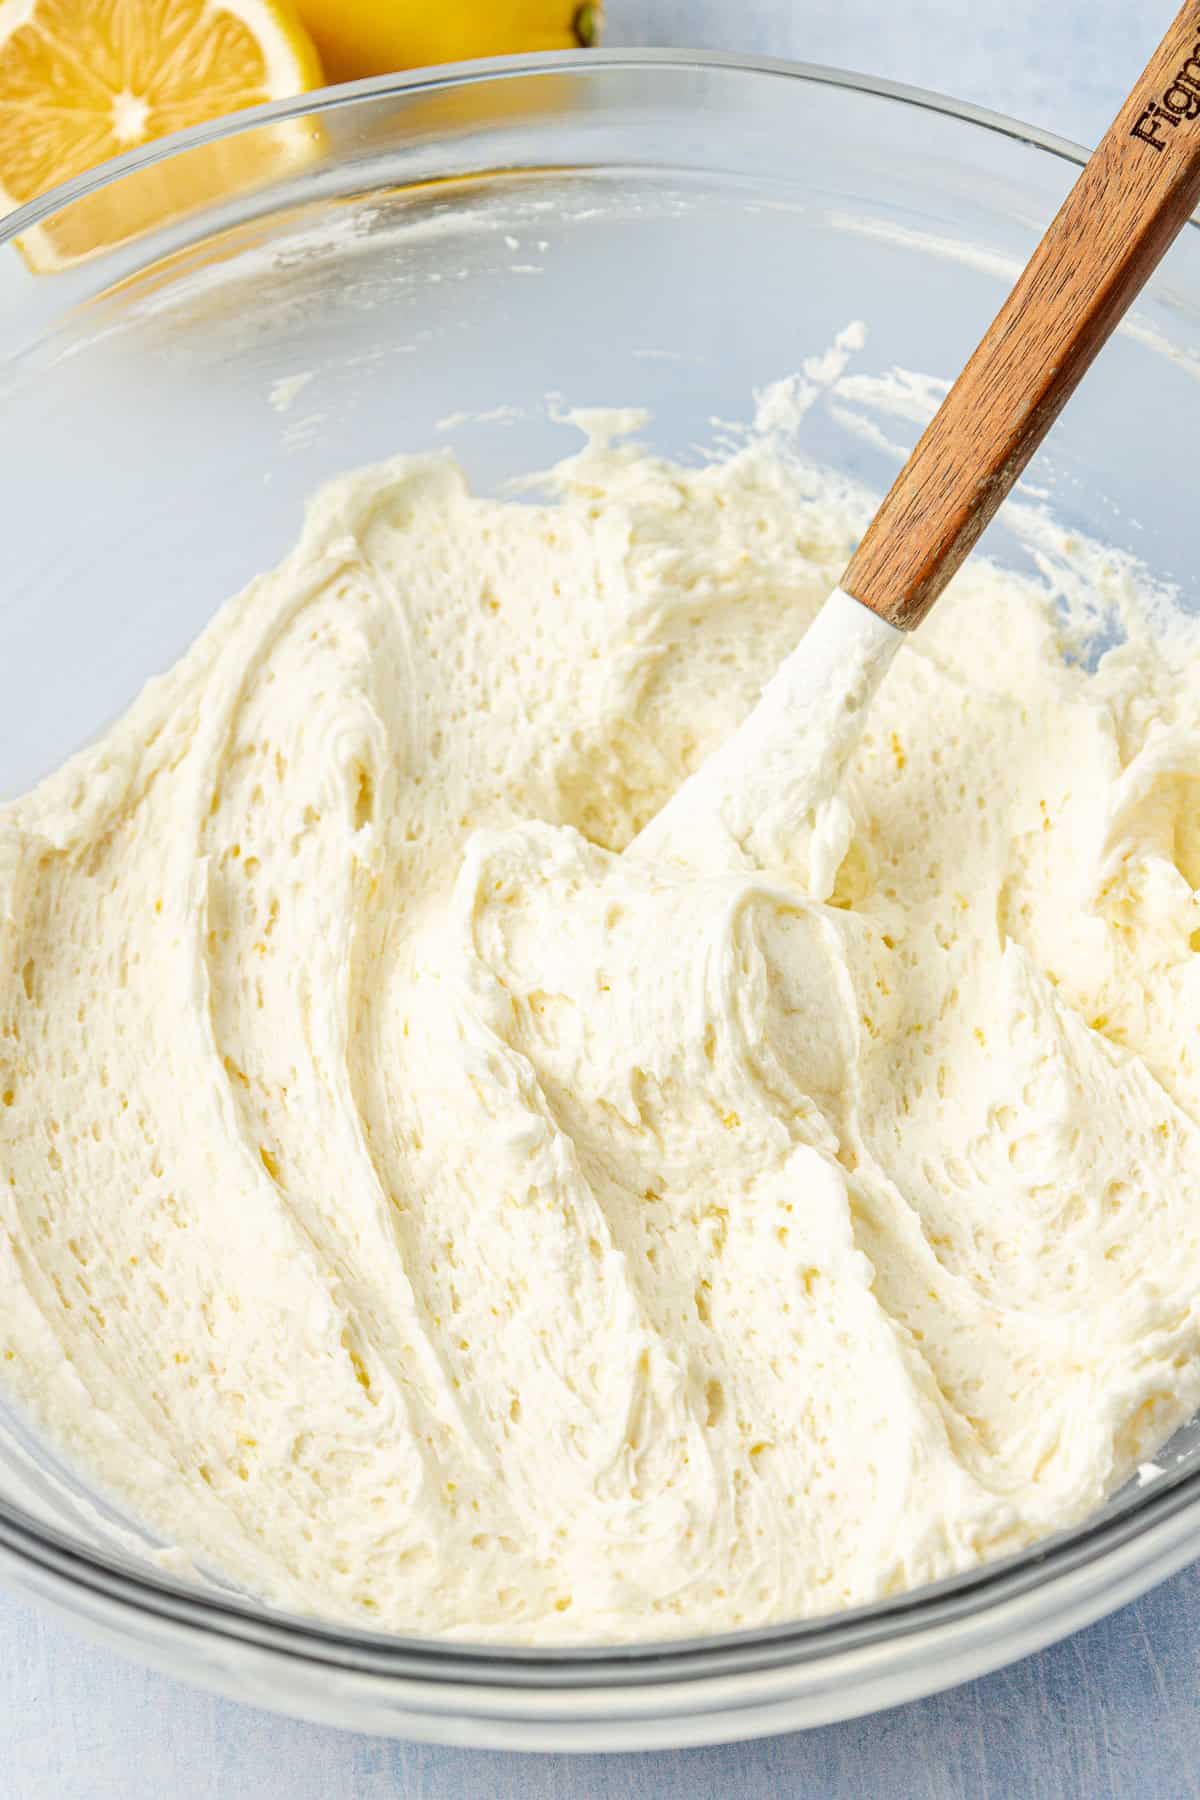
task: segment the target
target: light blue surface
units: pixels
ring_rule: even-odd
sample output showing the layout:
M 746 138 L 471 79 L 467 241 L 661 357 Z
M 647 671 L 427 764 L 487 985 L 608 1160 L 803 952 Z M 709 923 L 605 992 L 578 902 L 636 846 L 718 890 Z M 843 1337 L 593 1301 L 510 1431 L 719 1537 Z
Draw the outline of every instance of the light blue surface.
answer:
M 1006 1672 L 889 1713 L 792 1737 L 708 1751 L 596 1758 L 506 1756 L 395 1744 L 298 1724 L 203 1695 L 95 1649 L 58 1624 L 0 1593 L 0 1800 L 383 1800 L 626 1800 L 792 1800 L 1179 1800 L 1200 1794 L 1200 1633 L 1192 1622 L 1200 1600 L 1200 1569 L 1193 1567 L 1117 1615 Z M 609 43 L 687 44 L 834 63 L 949 92 L 1090 143 L 1096 139 L 1172 14 L 1168 0 L 754 0 L 609 0 Z

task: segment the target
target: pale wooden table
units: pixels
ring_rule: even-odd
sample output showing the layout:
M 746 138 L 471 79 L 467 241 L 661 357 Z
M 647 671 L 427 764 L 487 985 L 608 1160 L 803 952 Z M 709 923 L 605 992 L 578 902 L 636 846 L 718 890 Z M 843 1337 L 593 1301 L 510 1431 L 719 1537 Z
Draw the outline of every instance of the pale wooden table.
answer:
M 0 1593 L 0 1800 L 476 1800 L 982 1800 L 1200 1800 L 1200 1570 L 1192 1568 L 1109 1620 L 998 1675 L 874 1718 L 753 1745 L 654 1756 L 532 1758 L 432 1749 L 361 1738 L 290 1722 L 210 1697 L 126 1664 Z M 948 92 L 1093 143 L 1175 8 L 1172 0 L 772 0 L 609 0 L 610 42 L 711 47 L 837 64 Z

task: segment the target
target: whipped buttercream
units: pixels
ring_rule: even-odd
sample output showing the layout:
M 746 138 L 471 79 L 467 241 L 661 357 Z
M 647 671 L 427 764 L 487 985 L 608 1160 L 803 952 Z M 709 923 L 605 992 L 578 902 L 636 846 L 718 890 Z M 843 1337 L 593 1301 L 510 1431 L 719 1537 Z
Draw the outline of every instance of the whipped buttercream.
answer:
M 295 553 L 239 596 L 109 733 L 0 816 L 0 1382 L 102 1487 L 201 1566 L 281 1605 L 393 1630 L 548 1644 L 717 1631 L 865 1603 L 1022 1546 L 1094 1509 L 1198 1405 L 1200 1265 L 1200 670 L 1145 631 L 1127 575 L 1077 577 L 1081 612 L 1094 624 L 1119 597 L 1127 636 L 1091 669 L 1049 584 L 972 561 L 891 666 L 821 818 L 789 819 L 785 767 L 711 808 L 691 806 L 685 779 L 728 739 L 838 578 L 870 503 L 758 444 L 700 470 L 674 467 L 601 430 L 539 504 L 474 497 L 450 459 L 404 459 L 336 481 L 318 495 Z

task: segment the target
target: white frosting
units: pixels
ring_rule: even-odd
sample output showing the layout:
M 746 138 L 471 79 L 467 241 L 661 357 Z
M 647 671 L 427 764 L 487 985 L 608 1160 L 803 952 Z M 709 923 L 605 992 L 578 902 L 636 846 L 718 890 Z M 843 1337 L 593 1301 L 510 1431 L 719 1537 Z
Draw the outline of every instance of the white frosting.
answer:
M 1152 1453 L 1200 1398 L 1200 1075 L 1194 1041 L 1200 989 L 1200 675 L 1140 638 L 1129 580 L 1112 575 L 1134 635 L 1093 672 L 1063 659 L 1048 591 L 972 562 L 885 676 L 843 777 L 794 780 L 802 761 L 721 758 L 695 788 L 684 780 L 730 736 L 836 581 L 868 508 L 832 480 L 788 469 L 760 446 L 698 472 L 651 460 L 601 434 L 540 505 L 472 498 L 451 461 L 404 460 L 336 482 L 316 499 L 296 553 L 225 608 L 177 669 L 150 686 L 119 725 L 0 819 L 0 1381 L 97 1480 L 196 1560 L 278 1603 L 395 1630 L 550 1643 L 713 1631 L 861 1603 L 1016 1548 L 1083 1516 Z M 802 727 L 819 717 L 783 680 L 764 704 Z M 1083 613 L 1103 612 L 1106 592 L 1081 576 Z

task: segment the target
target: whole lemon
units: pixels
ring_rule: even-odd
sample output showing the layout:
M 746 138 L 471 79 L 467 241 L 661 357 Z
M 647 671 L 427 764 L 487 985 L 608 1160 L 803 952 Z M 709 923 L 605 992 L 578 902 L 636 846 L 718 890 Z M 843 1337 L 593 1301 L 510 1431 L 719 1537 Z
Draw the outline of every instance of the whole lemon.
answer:
M 561 50 L 594 44 L 599 37 L 601 4 L 578 4 L 576 0 L 297 0 L 298 11 L 317 47 L 328 81 L 336 82 L 450 61 L 525 51 Z

